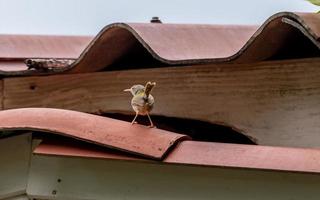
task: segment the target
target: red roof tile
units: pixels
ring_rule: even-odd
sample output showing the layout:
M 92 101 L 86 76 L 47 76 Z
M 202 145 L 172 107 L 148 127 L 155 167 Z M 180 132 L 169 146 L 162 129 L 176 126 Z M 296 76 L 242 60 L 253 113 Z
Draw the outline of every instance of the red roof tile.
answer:
M 147 161 L 149 160 L 140 159 L 136 157 L 132 156 L 129 155 L 122 152 L 111 151 L 110 149 L 106 149 L 96 148 L 94 146 L 68 142 L 69 143 L 62 143 L 61 141 L 57 142 L 53 141 L 46 141 L 46 140 L 40 144 L 35 148 L 33 153 L 41 155 L 48 155 L 65 156 L 76 157 L 97 158 L 123 160 L 136 160 Z
M 25 59 L 30 58 L 73 58 L 73 59 L 78 58 L 81 52 L 82 52 L 92 39 L 94 37 L 88 36 L 61 36 L 27 35 L 0 35 L 0 74 L 5 75 L 18 75 L 22 72 L 27 75 L 29 73 L 35 73 L 27 70 L 29 69 L 24 62 Z
M 143 156 L 158 159 L 162 159 L 169 149 L 179 141 L 190 138 L 187 136 L 170 132 L 155 128 L 150 128 L 140 125 L 131 125 L 130 123 L 105 117 L 78 112 L 58 109 L 40 108 L 21 108 L 23 109 L 6 110 L 0 112 L 0 130 L 33 130 L 57 134 L 100 145 Z
M 24 109 L 7 110 L 0 112 L 0 130 L 30 130 L 56 134 L 67 136 L 69 140 L 53 140 L 49 137 L 44 136 L 44 142 L 34 149 L 34 153 L 44 155 L 66 156 L 92 158 L 130 160 L 150 162 L 150 160 L 140 159 L 134 155 L 139 155 L 149 158 L 160 160 L 165 163 L 218 167 L 244 168 L 285 171 L 320 173 L 320 149 L 276 147 L 253 145 L 231 144 L 208 142 L 184 141 L 189 138 L 186 136 L 154 128 L 149 128 L 139 125 L 132 125 L 126 122 L 93 115 L 72 111 L 42 108 L 26 108 Z
M 78 58 L 81 52 L 82 52 L 92 39 L 94 37 L 88 36 L 69 36 L 29 35 L 0 35 L 0 58 L 9 60 L 12 59 L 34 58 L 32 57 L 41 58 Z
M 317 51 L 312 53 L 319 55 L 320 42 L 319 39 L 320 36 L 319 15 L 314 13 L 299 13 L 297 14 L 285 12 L 276 14 L 269 18 L 260 28 L 253 26 L 196 25 L 178 24 L 161 24 L 157 23 L 139 24 L 128 24 L 118 23 L 107 26 L 97 35 L 83 52 L 77 61 L 67 67 L 54 69 L 49 72 L 58 72 L 68 71 L 72 73 L 91 72 L 107 69 L 112 69 L 117 62 L 123 62 L 130 57 L 135 66 L 143 67 L 139 62 L 150 60 L 158 65 L 174 65 L 197 64 L 227 62 L 235 62 L 239 63 L 254 62 L 269 59 L 278 55 L 281 50 L 288 48 L 292 49 L 293 42 L 289 39 L 295 38 L 294 43 L 309 45 L 307 49 L 311 51 Z M 26 75 L 30 74 L 41 73 L 36 71 L 16 71 L 12 70 L 13 75 Z M 299 52 L 304 55 L 305 51 Z M 296 50 L 301 50 L 298 46 Z M 36 57 L 41 57 L 41 53 Z M 124 63 L 124 67 L 129 68 Z M 152 66 L 149 62 L 148 67 Z M 10 75 L 9 72 L 4 75 Z
M 210 166 L 229 167 L 234 167 L 258 169 L 265 169 L 286 171 L 313 172 L 320 173 L 320 149 L 293 148 L 283 147 L 278 147 L 254 145 L 229 144 L 219 143 L 195 142 L 193 141 L 183 141 L 168 156 L 164 161 L 170 163 L 189 164 Z
M 72 72 L 89 72 L 98 71 L 115 63 L 117 59 L 128 53 L 136 43 L 140 43 L 152 56 L 156 60 L 169 65 L 198 64 L 218 62 L 252 62 L 264 60 L 276 54 L 283 45 L 289 45 L 284 42 L 288 36 L 292 34 L 301 34 L 300 31 L 320 49 L 320 45 L 318 32 L 319 26 L 314 22 L 320 22 L 318 14 L 297 14 L 285 12 L 276 14 L 271 17 L 259 28 L 255 26 L 198 25 L 176 24 L 161 24 L 157 23 L 141 24 L 112 24 L 104 28 L 93 40 L 88 47 L 74 64 L 70 66 Z M 293 25 L 283 19 L 289 19 L 296 23 Z
M 293 148 L 281 147 L 277 147 L 254 145 L 231 144 L 221 143 L 206 142 L 186 141 L 182 141 L 173 149 L 163 161 L 164 163 L 192 165 L 216 167 L 246 168 L 251 169 L 273 170 L 282 171 L 303 172 L 320 173 L 320 149 L 314 149 Z M 89 158 L 108 159 L 123 160 L 148 161 L 146 160 L 138 159 L 127 154 L 120 154 L 113 152 L 111 152 L 107 149 L 96 149 L 92 147 L 86 147 L 69 144 L 68 146 L 55 143 L 42 143 L 34 151 L 35 154 L 46 155 L 64 156 Z

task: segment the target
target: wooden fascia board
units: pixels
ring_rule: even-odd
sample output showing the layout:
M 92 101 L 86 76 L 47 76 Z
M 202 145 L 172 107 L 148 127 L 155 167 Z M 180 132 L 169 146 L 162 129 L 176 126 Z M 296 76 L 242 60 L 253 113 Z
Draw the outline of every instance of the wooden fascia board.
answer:
M 320 126 L 319 119 L 320 107 L 319 103 L 320 95 L 320 58 L 294 60 L 273 61 L 251 64 L 211 65 L 159 68 L 123 71 L 101 72 L 94 73 L 29 77 L 4 78 L 4 109 L 8 109 L 24 107 L 49 107 L 75 110 L 92 113 L 116 112 L 125 113 L 133 113 L 130 104 L 131 95 L 121 91 L 137 83 L 144 83 L 149 80 L 158 82 L 153 92 L 156 101 L 155 108 L 151 114 L 164 116 L 196 119 L 229 126 L 254 139 L 257 144 L 282 146 L 307 147 L 317 147 L 320 140 L 319 136 Z

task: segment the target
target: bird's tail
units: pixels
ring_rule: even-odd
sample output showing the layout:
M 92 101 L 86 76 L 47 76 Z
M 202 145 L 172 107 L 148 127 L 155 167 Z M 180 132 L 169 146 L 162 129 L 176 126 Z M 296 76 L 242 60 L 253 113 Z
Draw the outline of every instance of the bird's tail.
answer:
M 147 98 L 148 98 L 149 95 L 154 87 L 155 87 L 156 83 L 154 82 L 150 83 L 152 82 L 147 82 L 145 86 L 144 92 Z

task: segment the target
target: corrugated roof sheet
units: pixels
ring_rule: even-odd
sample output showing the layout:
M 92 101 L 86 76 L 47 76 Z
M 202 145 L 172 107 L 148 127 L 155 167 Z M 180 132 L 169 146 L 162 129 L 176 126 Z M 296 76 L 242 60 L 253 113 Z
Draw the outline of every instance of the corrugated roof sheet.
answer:
M 285 147 L 278 147 L 254 145 L 228 144 L 220 143 L 212 143 L 188 141 L 184 141 L 179 144 L 168 156 L 164 161 L 170 163 L 189 164 L 210 166 L 229 167 L 260 169 L 264 169 L 286 171 L 309 172 L 313 172 L 320 173 L 320 149 L 295 148 Z
M 82 140 L 102 146 L 104 146 L 122 151 L 129 152 L 143 156 L 158 159 L 162 159 L 169 149 L 179 141 L 189 139 L 189 136 L 178 134 L 155 128 L 150 128 L 140 125 L 131 125 L 130 123 L 122 121 L 79 112 L 59 109 L 39 108 L 23 108 L 21 109 L 6 110 L 0 112 L 0 130 L 32 130 L 56 134 L 74 138 L 78 140 Z
M 131 64 L 142 67 L 142 62 L 149 62 L 148 67 L 155 65 L 176 65 L 233 62 L 242 63 L 259 61 L 284 56 L 289 57 L 293 55 L 286 55 L 288 49 L 293 49 L 295 56 L 319 56 L 320 52 L 319 30 L 320 18 L 318 14 L 312 13 L 293 13 L 286 12 L 276 14 L 271 17 L 259 28 L 256 26 L 237 26 L 205 25 L 171 24 L 147 23 L 149 24 L 130 24 L 118 23 L 107 26 L 97 35 L 74 63 L 67 67 L 53 69 L 47 73 L 55 73 L 67 71 L 71 73 L 88 72 L 99 71 L 105 69 L 127 69 L 135 66 L 126 66 L 125 60 L 130 60 Z M 38 73 L 40 73 L 34 70 L 30 71 L 18 71 L 12 70 L 11 75 L 24 75 Z M 116 66 L 116 63 L 121 63 L 122 67 Z M 7 71 L 5 75 L 11 74 Z M 297 48 L 293 48 L 295 43 Z
M 40 58 L 53 57 L 74 58 L 79 54 L 80 50 L 90 38 L 85 39 L 79 43 L 75 42 L 75 48 L 67 49 L 65 53 L 60 49 L 64 44 L 53 49 L 45 48 L 42 41 L 36 40 L 34 46 L 36 50 L 25 51 L 21 46 L 23 42 L 16 45 L 17 49 L 8 53 L 4 53 L 0 59 L 0 75 L 30 75 L 68 72 L 74 73 L 98 71 L 106 69 L 112 70 L 117 69 L 116 63 L 124 60 L 137 61 L 146 60 L 158 66 L 228 62 L 253 62 L 276 57 L 283 48 L 291 48 L 292 41 L 299 41 L 303 35 L 302 44 L 306 44 L 316 53 L 311 55 L 319 56 L 320 40 L 319 14 L 305 14 L 279 13 L 268 19 L 260 28 L 253 26 L 184 25 L 164 24 L 126 24 L 120 23 L 107 26 L 97 35 L 74 63 L 66 67 L 54 68 L 48 71 L 26 70 L 26 66 L 21 65 L 25 58 Z M 286 148 L 209 143 L 189 141 L 187 136 L 157 129 L 151 129 L 138 125 L 132 126 L 128 123 L 116 120 L 78 112 L 54 109 L 27 108 L 0 112 L 0 130 L 29 130 L 57 134 L 99 146 L 105 147 L 105 149 L 94 149 L 78 146 L 44 143 L 36 148 L 35 153 L 65 156 L 76 156 L 115 159 L 135 159 L 131 155 L 138 155 L 159 160 L 168 163 L 226 167 L 233 167 L 263 169 L 319 173 L 320 151 L 315 149 Z M 129 153 L 124 155 L 109 151 L 110 148 Z M 118 69 L 131 69 L 124 63 L 123 68 Z M 54 46 L 54 42 L 47 45 Z M 8 51 L 6 47 L 3 51 Z M 28 42 L 24 45 L 29 46 Z
M 8 73 L 15 74 L 14 72 L 18 72 L 22 71 L 26 72 L 28 69 L 24 61 L 28 58 L 61 58 L 74 59 L 78 58 L 81 53 L 85 48 L 89 44 L 93 37 L 91 36 L 66 36 L 32 35 L 0 35 L 0 69 L 4 74 Z
M 18 59 L 38 57 L 36 58 L 78 58 L 81 53 L 85 48 L 89 44 L 93 37 L 91 36 L 65 36 L 43 35 L 8 35 L 2 34 L 0 37 L 0 59 Z
M 11 131 L 28 130 L 47 133 L 51 133 L 66 136 L 66 139 L 55 139 L 46 135 L 43 136 L 43 142 L 35 148 L 34 153 L 36 154 L 92 158 L 144 161 L 149 161 L 135 156 L 138 155 L 148 158 L 159 160 L 166 163 L 218 167 L 227 167 L 287 171 L 320 173 L 320 150 L 316 149 L 277 147 L 254 145 L 231 144 L 208 142 L 185 141 L 191 139 L 186 136 L 154 128 L 150 128 L 104 117 L 97 116 L 73 111 L 43 108 L 27 108 L 23 109 L 8 110 L 0 112 L 0 131 Z

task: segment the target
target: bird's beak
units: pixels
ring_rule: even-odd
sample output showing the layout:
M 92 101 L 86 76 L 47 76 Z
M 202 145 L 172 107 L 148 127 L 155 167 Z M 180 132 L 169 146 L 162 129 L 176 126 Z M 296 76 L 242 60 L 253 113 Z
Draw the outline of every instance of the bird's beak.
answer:
M 132 90 L 130 89 L 126 89 L 122 91 L 126 92 L 130 92 Z

